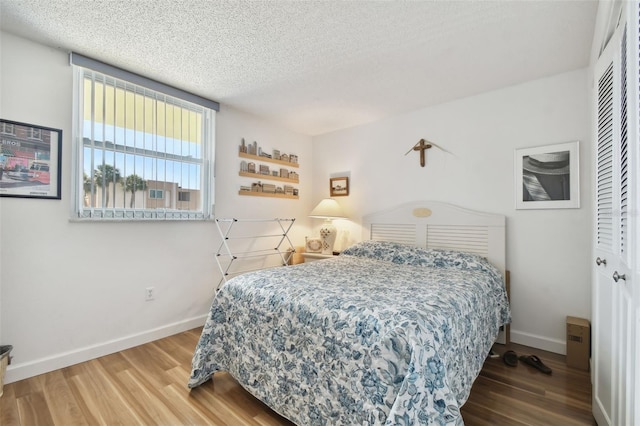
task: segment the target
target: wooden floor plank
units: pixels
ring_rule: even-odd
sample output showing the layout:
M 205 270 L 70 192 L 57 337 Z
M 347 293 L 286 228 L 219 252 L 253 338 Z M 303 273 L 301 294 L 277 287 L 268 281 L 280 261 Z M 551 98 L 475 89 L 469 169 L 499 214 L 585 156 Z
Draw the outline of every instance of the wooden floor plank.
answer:
M 84 416 L 80 407 L 70 388 L 66 379 L 61 370 L 58 370 L 41 376 L 45 396 L 47 405 L 51 411 L 51 415 L 55 424 L 63 424 L 71 426 L 76 426 L 89 425 Z
M 125 389 L 127 399 L 133 408 L 143 421 L 144 424 L 167 424 L 169 425 L 182 423 L 182 419 L 177 416 L 169 407 L 169 402 L 161 393 L 149 386 L 147 381 L 132 370 L 126 370 L 119 373 L 117 378 Z
M 27 425 L 33 425 L 46 426 L 55 424 L 50 411 L 49 407 L 42 391 L 36 391 L 22 396 L 16 400 L 20 421 Z
M 163 389 L 163 393 L 177 405 L 184 406 L 187 412 L 183 413 L 193 419 L 189 424 L 200 424 L 223 425 L 230 424 L 221 418 L 215 413 L 209 409 L 208 405 L 203 404 L 200 399 L 194 396 L 195 394 L 186 391 L 183 385 L 171 384 Z
M 202 329 L 197 328 L 176 335 L 94 360 L 4 386 L 4 395 L 0 400 L 0 422 L 3 426 L 156 424 L 161 425 L 186 425 L 293 426 L 245 390 L 227 373 L 217 373 L 214 379 L 192 390 L 186 386 L 191 370 L 191 359 Z M 589 373 L 567 367 L 564 356 L 513 344 L 505 346 L 495 345 L 500 354 L 509 348 L 520 355 L 537 354 L 554 372 L 548 376 L 520 362 L 516 368 L 506 366 L 499 357 L 487 359 L 467 401 L 461 410 L 466 426 L 512 426 L 595 425 L 591 412 L 591 387 Z
M 72 378 L 72 382 L 75 386 L 77 390 L 74 395 L 78 398 L 82 398 L 85 402 L 91 416 L 97 420 L 97 424 L 104 425 L 131 424 L 143 424 L 142 420 L 126 400 L 125 396 L 118 392 L 116 384 L 108 378 L 100 364 L 100 361 L 97 359 L 83 363 L 85 371 L 81 374 L 77 375 Z
M 17 406 L 15 395 L 15 385 L 4 385 L 3 390 L 3 395 L 0 399 L 0 425 L 20 425 L 20 418 Z

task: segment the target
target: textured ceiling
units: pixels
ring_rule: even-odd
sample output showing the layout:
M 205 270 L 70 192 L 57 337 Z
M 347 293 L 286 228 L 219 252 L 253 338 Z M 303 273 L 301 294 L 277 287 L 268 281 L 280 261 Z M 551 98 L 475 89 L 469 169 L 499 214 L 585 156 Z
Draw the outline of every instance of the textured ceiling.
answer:
M 316 135 L 381 119 L 392 115 L 588 66 L 597 8 L 595 1 L 314 1 L 111 0 L 107 1 L 0 0 L 0 29 L 66 51 L 74 51 L 201 95 L 278 123 L 303 134 Z

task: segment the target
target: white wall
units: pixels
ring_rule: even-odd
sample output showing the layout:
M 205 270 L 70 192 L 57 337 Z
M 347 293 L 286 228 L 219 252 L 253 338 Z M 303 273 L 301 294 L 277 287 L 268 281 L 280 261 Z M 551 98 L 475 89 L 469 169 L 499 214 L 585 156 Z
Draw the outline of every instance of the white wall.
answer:
M 0 33 L 2 58 L 0 67 L 1 83 L 0 117 L 6 119 L 63 129 L 62 200 L 0 198 L 0 319 L 2 344 L 12 344 L 14 359 L 5 379 L 7 383 L 167 335 L 202 324 L 220 276 L 213 256 L 219 244 L 214 222 L 180 223 L 79 223 L 70 221 L 71 174 L 72 71 L 65 52 L 43 46 L 6 33 Z M 293 233 L 295 242 L 301 244 L 306 233 L 307 214 L 311 209 L 310 184 L 311 139 L 269 124 L 255 117 L 223 107 L 217 118 L 217 150 L 216 203 L 218 216 L 259 217 L 297 217 L 301 219 Z M 237 191 L 244 178 L 238 177 L 239 161 L 236 151 L 242 137 L 257 141 L 265 147 L 298 154 L 300 159 L 300 201 L 238 196 Z M 145 302 L 145 287 L 155 286 L 156 301 Z
M 407 201 L 429 199 L 454 203 L 468 208 L 504 214 L 507 218 L 507 269 L 511 270 L 512 324 L 512 341 L 560 353 L 565 352 L 565 315 L 590 318 L 590 286 L 591 196 L 592 192 L 590 122 L 588 105 L 589 79 L 584 69 L 412 112 L 374 123 L 313 138 L 314 193 L 327 196 L 328 178 L 346 171 L 350 176 L 350 196 L 336 198 L 349 213 L 353 223 L 342 221 L 337 223 L 339 229 L 348 231 L 350 240 L 358 240 L 362 234 L 358 224 L 361 216 Z M 514 149 L 566 142 L 580 139 L 581 209 L 515 210 L 514 185 Z M 421 138 L 426 138 L 451 151 L 453 156 L 435 148 L 427 151 L 426 168 L 420 168 L 418 152 L 405 153 Z

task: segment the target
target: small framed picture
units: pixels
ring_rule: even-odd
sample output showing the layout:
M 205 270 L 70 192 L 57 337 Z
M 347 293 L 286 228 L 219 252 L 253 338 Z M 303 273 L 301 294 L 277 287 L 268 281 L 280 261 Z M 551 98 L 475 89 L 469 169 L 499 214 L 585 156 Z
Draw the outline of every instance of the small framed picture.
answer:
M 338 177 L 336 178 L 330 178 L 330 196 L 349 196 L 349 181 L 348 177 Z
M 516 209 L 580 208 L 579 179 L 579 141 L 566 143 L 516 150 L 514 160 Z
M 322 239 L 319 237 L 305 237 L 305 251 L 307 252 L 314 253 L 318 253 L 322 251 Z
M 61 200 L 61 172 L 62 130 L 7 120 L 0 119 L 0 196 L 5 197 L 40 198 Z

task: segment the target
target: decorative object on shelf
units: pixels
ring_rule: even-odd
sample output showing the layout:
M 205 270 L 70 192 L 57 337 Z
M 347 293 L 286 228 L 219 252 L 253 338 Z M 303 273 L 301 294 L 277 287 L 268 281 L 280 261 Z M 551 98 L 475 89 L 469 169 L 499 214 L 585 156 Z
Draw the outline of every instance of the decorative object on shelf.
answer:
M 270 154 L 265 151 L 258 145 L 256 141 L 252 143 L 247 145 L 243 137 L 239 146 L 239 153 L 247 154 L 251 156 L 254 156 L 270 160 L 272 159 L 278 161 L 295 163 L 297 166 L 298 160 L 298 156 L 294 154 L 281 154 L 280 150 L 274 149 L 272 150 L 273 154 Z
M 330 196 L 349 196 L 349 177 L 338 177 L 336 178 L 330 178 Z
M 257 155 L 258 153 L 258 149 L 257 142 L 254 141 L 252 144 L 245 144 L 245 140 L 242 137 L 241 144 L 239 147 L 239 152 L 248 154 L 253 155 Z
M 61 174 L 62 130 L 7 120 L 0 119 L 0 135 L 2 140 L 0 146 L 0 196 L 8 197 L 55 199 L 61 199 Z
M 263 183 L 262 186 L 262 192 L 269 193 L 276 193 L 276 185 L 272 184 Z
M 425 150 L 429 149 L 432 147 L 436 147 L 445 152 L 451 154 L 451 152 L 436 144 L 430 141 L 424 139 L 420 139 L 405 155 L 406 156 L 412 151 L 420 151 L 420 163 L 421 167 L 425 167 L 426 162 L 425 157 Z
M 580 208 L 579 187 L 579 141 L 574 142 L 523 149 L 519 149 L 515 151 L 516 209 Z
M 305 237 L 305 250 L 306 252 L 315 253 L 319 253 L 322 251 L 323 245 L 322 239 L 319 237 Z
M 325 220 L 320 230 L 320 236 L 322 240 L 322 254 L 333 254 L 333 248 L 337 235 L 337 231 L 332 222 L 333 219 L 343 219 L 345 216 L 339 204 L 335 200 L 328 198 L 323 200 L 310 212 L 310 217 L 315 218 L 321 218 Z
M 261 168 L 260 173 L 256 173 L 251 171 L 253 168 L 252 162 L 247 165 L 247 170 L 240 169 L 239 175 L 245 177 L 254 177 L 272 180 L 284 181 L 294 183 L 299 183 L 299 175 L 294 172 L 289 172 L 284 169 L 276 170 L 270 170 L 266 167 L 260 166 Z
M 277 186 L 273 184 L 265 183 L 260 181 L 251 183 L 251 187 L 242 185 L 240 188 L 239 195 L 246 195 L 263 196 L 281 198 L 290 198 L 297 199 L 299 194 L 298 189 L 289 185 Z
M 284 189 L 283 189 L 285 194 L 293 196 L 293 195 L 297 195 L 297 189 L 289 185 L 284 185 Z

